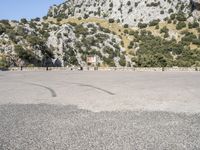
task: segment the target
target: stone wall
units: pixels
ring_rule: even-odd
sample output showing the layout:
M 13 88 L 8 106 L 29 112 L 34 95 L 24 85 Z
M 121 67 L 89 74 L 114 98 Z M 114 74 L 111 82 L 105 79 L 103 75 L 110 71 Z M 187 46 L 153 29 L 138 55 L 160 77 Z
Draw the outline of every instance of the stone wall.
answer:
M 125 67 L 115 68 L 117 67 L 101 67 L 97 68 L 91 67 L 87 67 L 82 69 L 85 71 L 96 71 L 94 70 L 103 71 L 127 71 L 144 72 L 164 72 L 162 71 L 171 72 L 191 72 L 200 71 L 200 67 L 192 67 L 188 68 L 184 67 L 175 67 L 157 68 L 148 68 L 140 67 L 142 68 Z M 80 70 L 80 68 L 76 67 L 68 68 L 70 67 L 48 67 L 48 69 L 45 67 L 22 67 L 24 68 L 16 67 L 12 67 L 8 69 L 11 71 L 21 71 L 22 68 L 22 71 L 63 71 L 76 70 Z
M 49 68 L 43 67 L 22 67 L 24 68 L 18 67 L 12 67 L 8 69 L 11 71 L 62 71 L 71 70 L 71 68 L 63 67 L 47 67 Z

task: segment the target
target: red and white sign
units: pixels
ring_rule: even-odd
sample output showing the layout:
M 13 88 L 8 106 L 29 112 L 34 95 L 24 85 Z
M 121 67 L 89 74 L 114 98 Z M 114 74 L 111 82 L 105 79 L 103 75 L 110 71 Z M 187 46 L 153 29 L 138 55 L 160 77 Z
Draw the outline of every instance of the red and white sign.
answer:
M 96 63 L 97 61 L 97 60 L 95 56 L 90 56 L 88 57 L 87 58 L 87 63 Z

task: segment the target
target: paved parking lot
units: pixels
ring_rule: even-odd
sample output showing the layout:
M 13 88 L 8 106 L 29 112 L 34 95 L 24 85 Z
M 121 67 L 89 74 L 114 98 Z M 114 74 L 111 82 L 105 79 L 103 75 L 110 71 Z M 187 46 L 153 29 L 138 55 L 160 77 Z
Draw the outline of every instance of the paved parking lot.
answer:
M 195 72 L 191 73 L 161 72 L 107 72 L 101 71 L 95 72 L 61 71 L 59 72 L 0 72 L 0 149 L 100 149 L 196 149 L 200 149 L 200 73 Z
M 75 105 L 81 108 L 96 112 L 101 111 L 130 110 L 170 111 L 175 112 L 189 112 L 193 113 L 200 112 L 200 73 L 180 73 L 158 72 L 75 72 L 66 72 L 6 72 L 0 73 L 0 104 L 14 103 L 27 104 L 39 104 L 41 103 L 54 104 Z

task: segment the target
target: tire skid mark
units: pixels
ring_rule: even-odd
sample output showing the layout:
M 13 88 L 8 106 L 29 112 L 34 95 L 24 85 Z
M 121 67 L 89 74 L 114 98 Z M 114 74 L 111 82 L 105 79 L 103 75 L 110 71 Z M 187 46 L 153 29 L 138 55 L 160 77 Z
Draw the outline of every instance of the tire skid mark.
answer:
M 27 84 L 36 86 L 41 87 L 49 91 L 50 92 L 52 97 L 57 97 L 57 95 L 55 91 L 51 88 L 47 86 L 36 83 L 25 82 L 27 83 Z
M 73 84 L 84 87 L 88 87 L 101 91 L 110 95 L 114 95 L 116 94 L 112 92 L 102 88 L 95 86 L 87 84 L 79 83 L 70 83 L 68 84 Z

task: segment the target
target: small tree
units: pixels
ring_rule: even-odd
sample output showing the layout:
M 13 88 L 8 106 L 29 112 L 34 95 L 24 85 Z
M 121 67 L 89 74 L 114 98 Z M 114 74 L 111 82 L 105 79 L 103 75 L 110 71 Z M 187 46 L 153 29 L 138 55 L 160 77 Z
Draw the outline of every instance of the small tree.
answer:
M 186 15 L 182 12 L 181 12 L 177 14 L 176 19 L 179 21 L 186 21 L 188 19 L 184 16 Z
M 4 28 L 0 23 L 0 35 L 5 32 L 6 32 L 6 28 Z
M 131 1 L 128 1 L 127 4 L 129 7 L 131 5 Z
M 109 4 L 110 8 L 112 8 L 113 7 L 113 3 L 112 2 Z
M 24 18 L 22 18 L 21 21 L 21 23 L 25 24 L 29 22 Z
M 124 28 L 128 28 L 129 26 L 130 25 L 126 24 L 125 23 Z
M 186 23 L 182 21 L 178 22 L 178 24 L 176 25 L 176 29 L 179 30 L 180 30 L 186 27 Z
M 154 20 L 149 23 L 149 26 L 155 26 L 159 24 L 160 20 L 158 19 L 156 20 Z
M 8 67 L 8 63 L 6 59 L 6 57 L 2 56 L 0 56 L 0 69 L 6 69 Z
M 116 21 L 113 19 L 109 19 L 109 23 L 114 23 Z
M 148 27 L 147 26 L 147 24 L 145 23 L 138 23 L 138 26 L 140 29 Z
M 165 34 L 169 32 L 169 30 L 165 25 L 160 31 L 160 33 L 165 33 Z
M 120 57 L 119 64 L 124 67 L 125 65 L 126 67 L 126 59 L 124 55 L 123 55 Z
M 175 14 L 171 14 L 170 17 L 171 20 L 173 20 L 177 17 L 176 16 Z
M 59 22 L 63 20 L 61 19 L 63 18 L 59 17 L 57 18 L 57 22 Z

